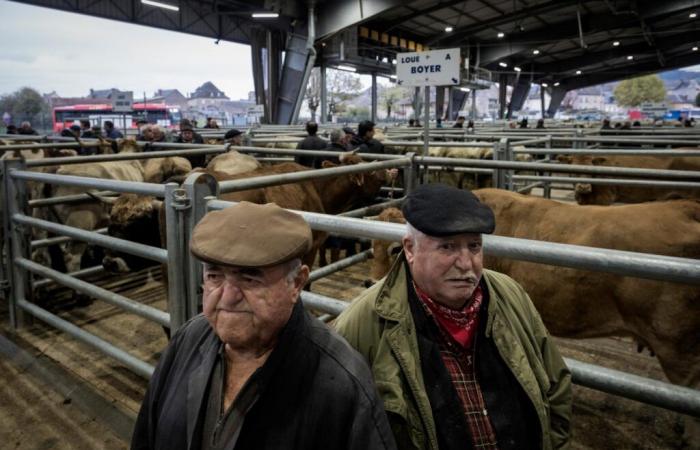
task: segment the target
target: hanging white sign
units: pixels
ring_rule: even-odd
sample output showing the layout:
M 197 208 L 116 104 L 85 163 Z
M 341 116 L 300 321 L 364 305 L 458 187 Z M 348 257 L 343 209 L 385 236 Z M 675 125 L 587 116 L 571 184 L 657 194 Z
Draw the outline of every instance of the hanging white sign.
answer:
M 398 53 L 396 57 L 397 61 L 397 84 L 404 86 L 442 86 L 459 85 L 460 81 L 460 48 L 454 48 L 448 49 L 406 53 Z

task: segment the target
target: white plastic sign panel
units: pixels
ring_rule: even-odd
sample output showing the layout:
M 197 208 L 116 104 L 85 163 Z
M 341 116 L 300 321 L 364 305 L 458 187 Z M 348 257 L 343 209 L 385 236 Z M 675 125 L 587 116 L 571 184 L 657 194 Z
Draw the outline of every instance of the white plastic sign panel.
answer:
M 460 81 L 460 49 L 458 48 L 419 52 L 403 53 L 397 53 L 397 84 L 404 86 L 442 86 L 459 85 Z

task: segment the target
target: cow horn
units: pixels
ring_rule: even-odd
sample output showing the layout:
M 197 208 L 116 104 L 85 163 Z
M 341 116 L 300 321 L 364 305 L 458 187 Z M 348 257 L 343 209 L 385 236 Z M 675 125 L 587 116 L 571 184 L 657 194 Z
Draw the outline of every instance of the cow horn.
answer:
M 90 192 L 86 192 L 88 196 L 92 197 L 94 199 L 106 204 L 110 205 L 114 205 L 119 197 L 113 197 L 105 196 Z

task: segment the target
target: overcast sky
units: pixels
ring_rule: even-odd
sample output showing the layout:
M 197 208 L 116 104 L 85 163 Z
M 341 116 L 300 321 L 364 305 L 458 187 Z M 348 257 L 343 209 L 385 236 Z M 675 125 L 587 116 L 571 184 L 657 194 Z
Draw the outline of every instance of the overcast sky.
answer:
M 216 46 L 213 39 L 141 26 L 0 0 L 0 43 L 0 95 L 10 93 L 24 86 L 32 87 L 43 93 L 54 91 L 64 97 L 88 95 L 90 89 L 106 89 L 114 87 L 123 90 L 131 90 L 137 98 L 145 91 L 150 97 L 157 89 L 177 88 L 186 96 L 205 81 L 211 81 L 231 99 L 247 98 L 248 92 L 254 90 L 249 46 L 223 42 Z M 360 78 L 365 87 L 370 85 L 370 76 Z M 700 66 L 694 66 L 690 70 L 700 70 Z M 379 78 L 381 85 L 387 82 Z
M 54 91 L 64 97 L 88 95 L 90 88 L 97 89 L 117 88 L 134 91 L 135 98 L 145 91 L 150 97 L 157 88 L 178 88 L 185 96 L 206 81 L 211 81 L 232 99 L 247 98 L 248 92 L 254 89 L 252 76 L 250 46 L 223 42 L 216 46 L 213 39 L 162 30 L 0 0 L 0 41 L 2 45 L 0 52 L 0 95 L 9 93 L 25 86 L 33 87 L 42 93 Z

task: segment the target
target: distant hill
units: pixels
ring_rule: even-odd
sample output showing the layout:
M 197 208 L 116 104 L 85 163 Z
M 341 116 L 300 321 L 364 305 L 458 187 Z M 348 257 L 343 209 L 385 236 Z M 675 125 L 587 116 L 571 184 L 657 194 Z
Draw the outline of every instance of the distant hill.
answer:
M 665 72 L 659 74 L 660 78 L 665 81 L 671 81 L 688 80 L 695 79 L 700 80 L 700 72 L 691 71 L 679 69 L 680 70 L 673 70 Z

